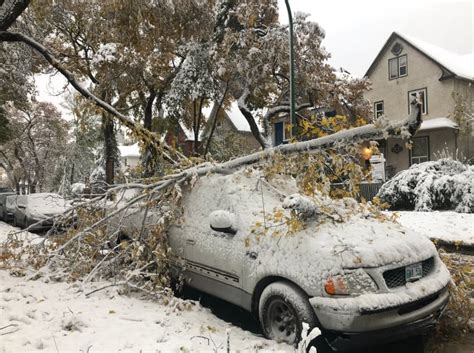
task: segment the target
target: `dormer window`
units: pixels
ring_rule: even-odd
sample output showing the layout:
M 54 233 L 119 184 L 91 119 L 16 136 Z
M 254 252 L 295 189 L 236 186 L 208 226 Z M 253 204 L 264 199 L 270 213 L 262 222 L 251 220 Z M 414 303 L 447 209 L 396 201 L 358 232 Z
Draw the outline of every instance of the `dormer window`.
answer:
M 391 80 L 406 76 L 408 71 L 407 68 L 407 56 L 406 54 L 395 58 L 389 59 L 389 79 Z

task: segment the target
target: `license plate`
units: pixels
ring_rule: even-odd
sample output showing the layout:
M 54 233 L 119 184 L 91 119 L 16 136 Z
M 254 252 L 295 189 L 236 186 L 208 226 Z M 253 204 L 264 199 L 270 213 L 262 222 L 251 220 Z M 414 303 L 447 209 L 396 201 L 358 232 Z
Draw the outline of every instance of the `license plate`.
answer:
M 423 277 L 422 276 L 422 263 L 414 263 L 416 264 L 409 265 L 405 267 L 405 277 L 407 282 L 412 282 L 418 280 Z

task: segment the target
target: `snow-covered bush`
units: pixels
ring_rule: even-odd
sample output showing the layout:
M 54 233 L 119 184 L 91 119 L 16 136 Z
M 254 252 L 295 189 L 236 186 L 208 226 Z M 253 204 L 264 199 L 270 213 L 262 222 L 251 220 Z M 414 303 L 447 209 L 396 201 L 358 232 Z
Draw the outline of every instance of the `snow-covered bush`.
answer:
M 393 178 L 384 184 L 379 191 L 378 196 L 383 202 L 387 202 L 394 209 L 413 209 L 417 211 L 430 211 L 436 209 L 453 209 L 457 212 L 466 213 L 474 213 L 474 166 L 469 166 L 457 161 L 449 159 L 442 159 L 437 161 L 431 161 L 413 165 L 407 170 L 400 172 Z

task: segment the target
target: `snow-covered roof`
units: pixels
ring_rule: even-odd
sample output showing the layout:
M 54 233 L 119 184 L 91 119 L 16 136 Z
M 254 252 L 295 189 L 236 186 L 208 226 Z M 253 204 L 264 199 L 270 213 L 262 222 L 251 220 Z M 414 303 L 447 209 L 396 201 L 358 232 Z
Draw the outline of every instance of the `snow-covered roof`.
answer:
M 238 132 L 251 132 L 250 126 L 240 110 L 238 106 L 238 101 L 233 101 L 230 106 L 226 111 L 226 114 L 229 120 Z M 203 109 L 203 114 L 208 117 L 211 115 L 212 105 L 208 107 Z M 257 118 L 256 122 L 261 132 L 263 128 Z
M 466 54 L 458 54 L 411 36 L 397 32 L 393 32 L 384 45 L 367 71 L 366 76 L 370 74 L 378 61 L 381 55 L 396 38 L 400 38 L 421 52 L 426 56 L 446 70 L 458 77 L 469 80 L 474 81 L 474 53 Z
M 230 120 L 234 126 L 238 131 L 249 132 L 251 131 L 250 127 L 247 121 L 240 110 L 237 101 L 233 101 L 231 105 L 229 110 L 227 111 L 226 112 Z
M 126 146 L 124 145 L 118 146 L 118 148 L 120 152 L 122 158 L 131 157 L 140 157 L 140 150 L 137 142 L 136 144 Z
M 181 122 L 179 124 L 181 129 L 185 135 L 186 141 L 193 141 L 195 140 L 194 136 L 194 132 L 193 130 L 188 128 Z M 201 131 L 198 137 L 198 141 L 201 142 L 204 134 L 204 131 Z
M 471 80 L 474 80 L 474 53 L 466 54 L 458 54 L 432 44 L 402 33 L 394 32 L 399 36 L 406 41 L 423 52 L 432 59 L 446 68 L 457 76 Z
M 430 130 L 444 128 L 457 129 L 459 128 L 457 124 L 453 121 L 448 118 L 444 117 L 440 117 L 442 118 L 436 118 L 423 121 L 419 129 L 420 130 Z

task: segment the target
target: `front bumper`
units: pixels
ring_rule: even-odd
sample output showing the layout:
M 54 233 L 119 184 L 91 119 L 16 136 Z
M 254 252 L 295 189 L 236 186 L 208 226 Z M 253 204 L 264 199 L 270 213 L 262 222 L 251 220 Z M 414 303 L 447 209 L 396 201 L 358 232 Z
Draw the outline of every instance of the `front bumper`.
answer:
M 388 343 L 415 336 L 426 335 L 434 328 L 447 303 L 447 297 L 446 301 L 433 312 L 428 315 L 417 320 L 394 327 L 364 332 L 351 332 L 343 333 L 332 331 L 323 331 L 323 333 L 330 346 L 336 351 L 355 350 L 373 345 L 379 345 Z
M 322 332 L 333 347 L 340 350 L 349 347 L 353 349 L 362 346 L 367 346 L 371 342 L 381 343 L 399 340 L 410 336 L 423 334 L 436 324 L 437 320 L 444 309 L 449 299 L 448 286 L 451 280 L 449 272 L 444 265 L 440 263 L 432 274 L 416 282 L 410 283 L 392 290 L 384 289 L 382 293 L 365 294 L 355 297 L 314 297 L 309 299 L 319 321 Z

